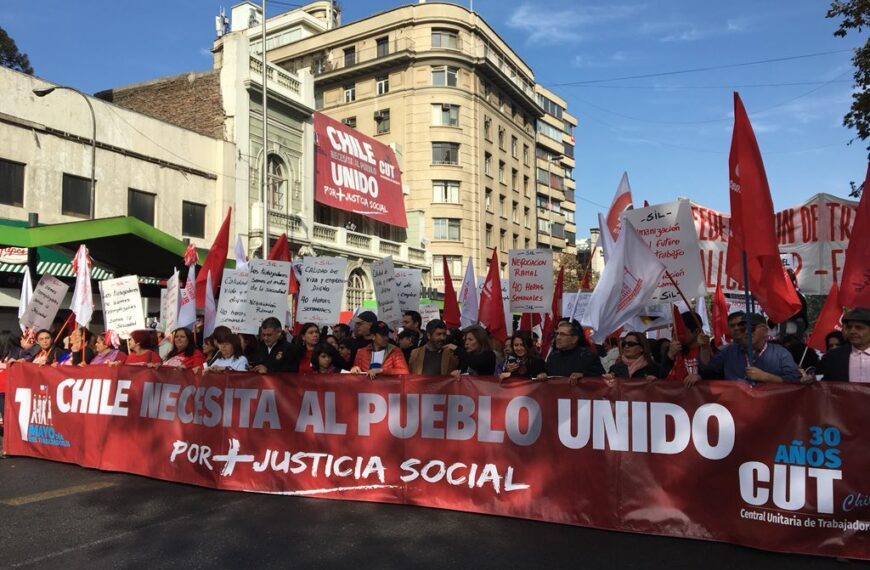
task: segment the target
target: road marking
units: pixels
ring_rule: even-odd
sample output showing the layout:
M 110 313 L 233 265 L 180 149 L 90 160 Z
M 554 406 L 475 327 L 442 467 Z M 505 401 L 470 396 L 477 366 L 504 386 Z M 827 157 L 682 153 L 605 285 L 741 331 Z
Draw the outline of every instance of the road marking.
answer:
M 62 488 L 35 494 L 0 500 L 0 504 L 11 506 L 20 506 L 28 504 L 67 496 L 106 488 L 116 486 L 115 482 L 106 481 L 98 482 Z

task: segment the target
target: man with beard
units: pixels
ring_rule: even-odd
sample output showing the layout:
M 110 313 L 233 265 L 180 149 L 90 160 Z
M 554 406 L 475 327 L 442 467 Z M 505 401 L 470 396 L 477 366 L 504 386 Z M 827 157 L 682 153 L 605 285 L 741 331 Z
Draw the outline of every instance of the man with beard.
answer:
M 452 349 L 444 347 L 447 337 L 447 326 L 442 320 L 434 319 L 425 326 L 428 339 L 425 345 L 412 351 L 409 360 L 409 367 L 411 374 L 440 375 L 448 375 L 459 367 L 459 362 Z

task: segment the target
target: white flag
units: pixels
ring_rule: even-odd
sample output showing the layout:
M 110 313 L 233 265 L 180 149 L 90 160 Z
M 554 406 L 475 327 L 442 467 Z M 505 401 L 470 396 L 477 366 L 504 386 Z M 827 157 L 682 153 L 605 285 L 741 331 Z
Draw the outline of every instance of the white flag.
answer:
M 606 265 L 615 248 L 615 244 L 609 231 L 606 223 L 602 214 L 598 214 L 600 232 L 599 233 L 599 239 L 598 244 L 602 251 Z
M 594 329 L 593 341 L 599 343 L 642 310 L 656 288 L 666 268 L 651 251 L 647 245 L 640 237 L 630 222 L 626 220 L 611 256 L 590 299 L 582 321 L 582 325 Z
M 88 250 L 84 244 L 81 244 L 73 260 L 73 268 L 76 274 L 76 282 L 70 306 L 70 310 L 76 314 L 76 323 L 83 327 L 87 327 L 91 320 L 94 308 L 93 295 L 91 284 L 91 262 L 89 256 Z
M 195 265 L 190 265 L 188 274 L 185 286 L 180 295 L 180 303 L 177 320 L 177 328 L 191 327 L 195 324 L 196 318 L 196 274 Z
M 478 293 L 474 274 L 473 261 L 473 257 L 469 255 L 465 273 L 459 294 L 458 302 L 461 304 L 460 323 L 463 329 L 477 323 L 479 310 L 478 305 Z
M 248 261 L 245 249 L 242 243 L 241 236 L 237 236 L 237 239 L 235 245 L 235 249 L 236 269 L 242 271 L 248 271 Z
M 217 312 L 212 281 L 212 275 L 210 269 L 207 274 L 207 285 L 204 312 L 204 327 L 203 334 L 204 338 L 211 337 L 214 331 Z
M 23 333 L 26 327 L 21 322 L 23 316 L 29 303 L 33 296 L 33 287 L 28 265 L 24 269 L 24 274 L 20 296 L 19 303 L 18 316 L 20 327 Z

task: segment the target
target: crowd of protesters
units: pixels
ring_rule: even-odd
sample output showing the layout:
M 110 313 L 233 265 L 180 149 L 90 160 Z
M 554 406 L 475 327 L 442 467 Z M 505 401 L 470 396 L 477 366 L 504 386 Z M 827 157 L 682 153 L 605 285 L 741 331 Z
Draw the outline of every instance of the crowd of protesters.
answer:
M 575 382 L 585 377 L 604 377 L 611 382 L 620 379 L 673 380 L 691 387 L 700 381 L 717 379 L 749 381 L 753 383 L 810 382 L 817 380 L 870 382 L 870 309 L 858 308 L 845 313 L 842 331 L 830 331 L 826 338 L 826 352 L 820 355 L 805 346 L 804 339 L 794 334 L 777 335 L 786 328 L 776 326 L 761 315 L 736 312 L 727 317 L 732 341 L 718 346 L 702 330 L 700 317 L 692 312 L 682 313 L 680 332 L 674 338 L 651 341 L 644 332 L 624 331 L 609 338 L 604 345 L 592 345 L 577 321 L 562 320 L 555 325 L 549 354 L 541 354 L 541 339 L 530 331 L 518 331 L 502 343 L 492 339 L 482 326 L 451 330 L 442 320 L 430 320 L 423 329 L 420 313 L 408 310 L 401 319 L 401 330 L 396 331 L 370 311 L 363 311 L 354 318 L 352 324 L 321 328 L 311 322 L 300 325 L 293 336 L 276 317 L 264 320 L 257 336 L 237 333 L 220 326 L 207 339 L 190 328 L 179 328 L 164 336 L 154 330 L 133 331 L 124 342 L 115 334 L 94 335 L 86 329 L 71 327 L 58 318 L 54 330 L 41 330 L 5 344 L 1 358 L 8 364 L 25 361 L 47 366 L 134 365 L 188 369 L 198 372 L 250 371 L 260 373 L 339 373 L 364 374 L 370 377 L 410 374 L 449 376 L 496 376 L 500 381 L 545 380 L 550 377 L 566 377 Z

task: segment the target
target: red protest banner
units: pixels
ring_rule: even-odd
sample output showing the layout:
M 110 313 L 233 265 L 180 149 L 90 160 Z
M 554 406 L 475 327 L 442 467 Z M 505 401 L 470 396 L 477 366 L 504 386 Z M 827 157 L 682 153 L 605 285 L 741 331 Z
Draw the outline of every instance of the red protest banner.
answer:
M 407 228 L 407 220 L 403 196 L 401 178 L 398 162 L 391 148 L 328 116 L 314 112 L 315 146 L 315 200 L 325 205 L 360 214 L 381 222 Z
M 688 391 L 678 382 L 625 381 L 609 386 L 601 379 L 585 379 L 575 387 L 562 379 L 501 385 L 492 378 L 463 379 L 411 376 L 369 380 L 351 375 L 194 374 L 187 370 L 128 367 L 55 368 L 16 363 L 10 371 L 6 413 L 5 452 L 223 489 L 419 505 L 626 531 L 731 542 L 770 550 L 870 559 L 870 528 L 866 482 L 870 461 L 863 438 L 870 390 L 850 383 L 751 386 L 740 382 L 706 382 Z

